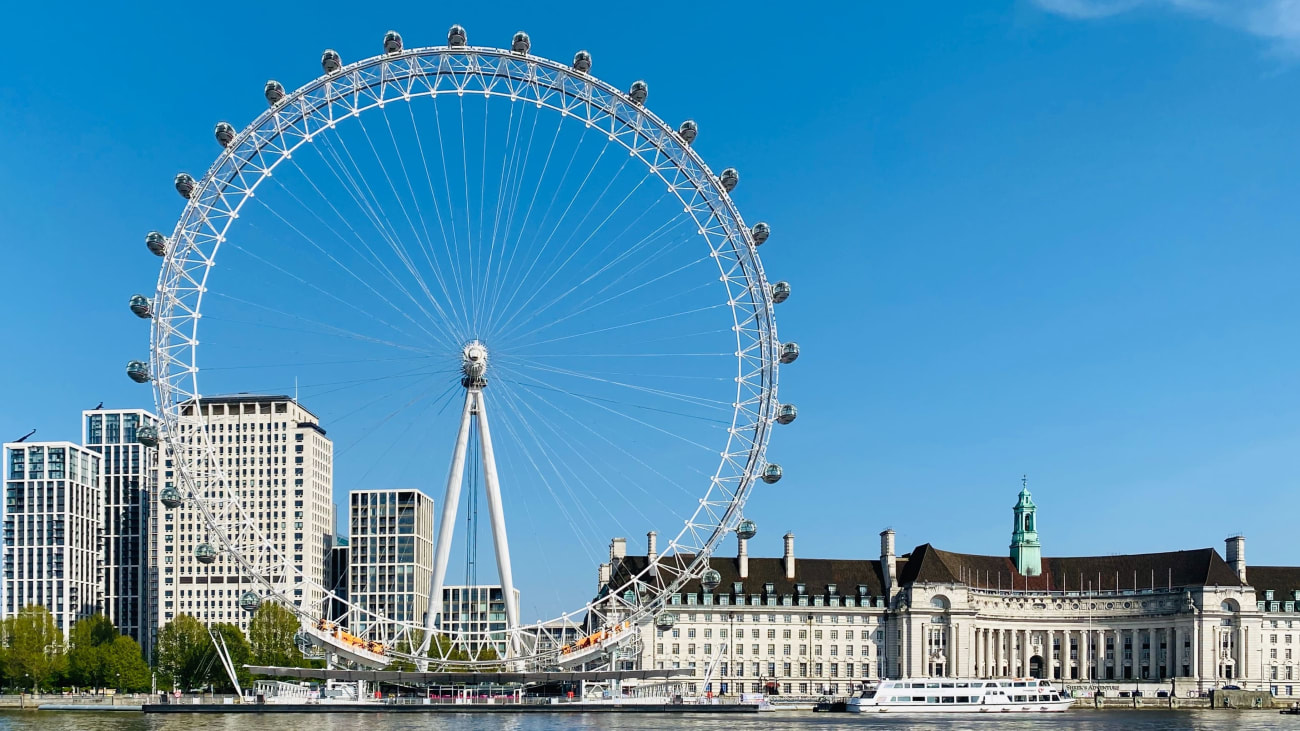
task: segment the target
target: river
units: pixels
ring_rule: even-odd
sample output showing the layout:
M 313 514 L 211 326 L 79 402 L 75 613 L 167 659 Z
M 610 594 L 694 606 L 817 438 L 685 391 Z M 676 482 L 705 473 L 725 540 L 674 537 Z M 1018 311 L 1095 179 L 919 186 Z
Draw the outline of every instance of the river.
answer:
M 898 731 L 917 729 L 955 731 L 1050 731 L 1056 729 L 1147 731 L 1262 731 L 1266 729 L 1300 729 L 1300 716 L 1281 716 L 1275 711 L 1116 711 L 1075 710 L 1064 714 L 982 717 L 861 717 L 848 714 L 781 713 L 746 716 L 692 716 L 649 714 L 506 714 L 501 715 L 345 713 L 274 715 L 223 714 L 149 715 L 133 712 L 0 712 L 0 731 L 285 731 L 286 727 L 316 731 L 394 731 L 423 728 L 444 731 L 549 731 L 555 729 L 589 729 L 593 731 L 659 731 L 670 724 L 674 731 L 689 731 L 724 728 L 728 731 L 769 731 L 774 727 L 795 730 L 887 729 Z

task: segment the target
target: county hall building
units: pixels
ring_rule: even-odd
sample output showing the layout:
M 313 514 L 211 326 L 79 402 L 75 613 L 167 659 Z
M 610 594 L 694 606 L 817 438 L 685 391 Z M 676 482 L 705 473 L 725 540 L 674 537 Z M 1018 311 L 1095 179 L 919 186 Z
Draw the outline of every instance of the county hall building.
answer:
M 704 592 L 698 580 L 689 581 L 667 606 L 675 621 L 670 630 L 645 625 L 628 665 L 649 669 L 695 668 L 696 693 L 845 694 L 864 683 L 884 678 L 939 676 L 988 677 L 1033 676 L 1057 680 L 1077 692 L 1143 682 L 1158 683 L 1180 694 L 1233 684 L 1290 697 L 1300 690 L 1300 594 L 1300 567 L 1247 567 L 1243 536 L 1227 538 L 1224 555 L 1210 548 L 1143 554 L 1061 558 L 1041 556 L 1034 502 L 1025 488 L 1014 507 L 1014 526 L 1009 555 L 993 556 L 953 553 L 925 544 L 896 556 L 893 530 L 883 531 L 879 559 L 797 559 L 792 534 L 786 534 L 780 558 L 751 558 L 743 539 L 734 557 L 714 556 L 710 564 L 723 578 L 714 592 Z M 627 556 L 625 539 L 612 541 L 609 563 L 601 567 L 601 594 L 647 566 L 647 556 Z

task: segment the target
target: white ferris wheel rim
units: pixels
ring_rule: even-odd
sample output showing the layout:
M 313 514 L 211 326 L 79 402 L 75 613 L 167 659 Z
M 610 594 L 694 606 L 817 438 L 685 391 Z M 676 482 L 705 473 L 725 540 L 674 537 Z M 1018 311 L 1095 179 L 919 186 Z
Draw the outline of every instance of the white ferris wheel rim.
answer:
M 389 104 L 450 93 L 499 97 L 533 103 L 590 125 L 607 124 L 606 132 L 662 179 L 679 198 L 713 252 L 728 290 L 737 344 L 737 400 L 719 467 L 690 519 L 662 550 L 657 561 L 610 588 L 610 592 L 558 617 L 510 629 L 511 633 L 534 633 L 554 621 L 578 622 L 583 636 L 617 625 L 636 626 L 654 616 L 683 584 L 703 571 L 715 547 L 739 523 L 743 506 L 766 465 L 766 448 L 778 407 L 777 374 L 780 354 L 770 289 L 750 231 L 728 193 L 697 152 L 662 120 L 618 89 L 586 73 L 535 55 L 482 46 L 431 46 L 372 56 L 317 78 L 285 96 L 236 135 L 202 178 L 198 179 L 169 240 L 152 308 L 150 371 L 167 451 L 176 454 L 185 405 L 200 399 L 198 353 L 202 298 L 218 250 L 241 208 L 281 161 L 337 122 Z M 209 532 L 245 574 L 307 622 L 320 618 L 306 607 L 296 607 L 284 589 L 255 566 L 241 546 L 273 546 L 248 519 L 238 528 L 249 532 L 237 537 L 217 528 L 245 520 L 237 497 L 200 498 L 185 458 L 174 460 L 177 488 L 197 507 Z M 231 491 L 230 478 L 218 467 L 217 488 L 203 487 L 206 493 Z M 438 662 L 447 658 L 391 651 L 390 656 Z M 327 601 L 342 601 L 349 610 L 370 613 L 335 596 L 329 586 L 321 586 Z M 199 448 L 214 456 L 212 440 L 200 429 Z M 423 630 L 422 621 L 400 622 L 378 618 L 409 630 Z M 552 650 L 545 656 L 515 656 L 545 664 L 556 659 Z M 457 660 L 458 664 L 493 664 L 498 661 Z M 285 555 L 281 566 L 293 570 Z

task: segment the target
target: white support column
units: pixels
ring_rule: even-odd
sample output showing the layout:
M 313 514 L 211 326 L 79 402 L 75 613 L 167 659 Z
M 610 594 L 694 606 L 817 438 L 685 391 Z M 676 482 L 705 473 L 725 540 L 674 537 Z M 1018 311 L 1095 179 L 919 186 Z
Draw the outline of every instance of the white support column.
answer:
M 457 516 L 471 421 L 475 400 L 474 391 L 467 390 L 459 429 L 449 470 L 436 543 L 433 571 L 430 580 L 429 606 L 425 624 L 425 636 L 418 654 L 424 654 L 428 648 L 437 617 L 441 614 L 443 605 L 443 589 L 449 558 L 454 527 Z
M 483 391 L 473 390 L 476 401 L 485 485 L 492 528 L 497 566 L 506 610 L 508 631 L 512 639 L 511 648 L 517 650 L 513 645 L 514 631 L 519 625 L 518 607 L 514 591 L 507 534 L 497 472 Z

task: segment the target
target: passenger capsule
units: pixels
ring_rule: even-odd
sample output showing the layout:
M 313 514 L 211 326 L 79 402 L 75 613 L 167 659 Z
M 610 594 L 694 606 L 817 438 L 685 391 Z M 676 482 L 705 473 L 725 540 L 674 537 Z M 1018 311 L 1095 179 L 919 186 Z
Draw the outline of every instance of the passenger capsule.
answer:
M 757 222 L 751 229 L 751 235 L 754 241 L 755 245 L 761 245 L 767 241 L 770 236 L 770 226 L 765 222 Z
M 695 141 L 698 135 L 698 124 L 693 120 L 685 120 L 679 127 L 679 135 L 688 146 Z
M 789 364 L 794 362 L 799 356 L 800 352 L 798 344 L 793 342 L 789 342 L 782 345 L 779 361 L 783 364 Z
M 158 447 L 159 442 L 158 432 L 155 427 L 147 426 L 141 426 L 136 431 L 136 441 L 140 444 L 150 448 Z
M 181 506 L 184 501 L 182 496 L 178 489 L 174 487 L 165 487 L 160 494 L 160 502 L 168 509 L 175 509 Z
M 629 92 L 629 97 L 634 103 L 640 105 L 644 103 L 648 95 L 648 87 L 645 81 L 637 80 L 631 86 Z
M 575 70 L 584 73 L 588 73 L 592 65 L 592 58 L 590 53 L 585 50 L 581 50 L 575 54 L 572 65 Z
M 246 591 L 241 596 L 238 603 L 241 609 L 250 613 L 255 612 L 259 607 L 261 603 L 261 599 L 259 595 L 251 591 Z
M 285 90 L 283 86 L 280 82 L 273 80 L 268 80 L 265 86 L 264 93 L 269 105 L 273 107 L 281 102 L 285 96 Z
M 150 379 L 149 371 L 147 363 L 137 360 L 128 361 L 126 368 L 127 376 L 137 383 L 147 383 Z
M 391 30 L 384 35 L 383 45 L 385 52 L 389 54 L 395 54 L 401 52 L 403 47 L 401 35 L 395 31 Z
M 719 178 L 721 184 L 725 191 L 729 193 L 735 189 L 740 179 L 738 171 L 734 168 L 728 168 L 723 170 Z
M 781 404 L 776 419 L 777 423 L 784 425 L 792 423 L 797 417 L 797 408 L 792 404 Z
M 757 527 L 753 520 L 746 519 L 742 519 L 737 527 L 736 531 L 738 539 L 749 540 L 755 537 L 757 533 Z
M 339 54 L 332 49 L 327 49 L 322 53 L 321 64 L 323 69 L 326 74 L 331 74 L 337 71 L 341 68 L 341 60 Z
M 202 543 L 194 550 L 194 556 L 197 561 L 203 564 L 211 564 L 215 562 L 217 555 L 216 549 L 208 543 Z
M 520 31 L 513 36 L 511 49 L 516 53 L 527 54 L 530 48 L 530 39 L 527 33 Z
M 178 193 L 187 200 L 191 198 L 194 190 L 195 181 L 188 173 L 180 173 L 175 177 L 174 184 Z
M 721 576 L 719 572 L 711 568 L 704 571 L 701 577 L 701 585 L 705 592 L 712 592 L 721 584 Z
M 787 300 L 791 293 L 791 287 L 787 281 L 779 281 L 771 286 L 771 297 L 774 303 L 778 304 Z
M 459 24 L 450 27 L 448 34 L 448 45 L 454 47 L 466 46 L 467 42 L 467 35 L 466 30 Z
M 675 617 L 673 614 L 666 612 L 659 612 L 656 616 L 654 621 L 657 629 L 664 631 L 670 630 L 675 625 Z
M 777 464 L 768 464 L 764 470 L 762 476 L 763 481 L 769 484 L 774 484 L 782 479 L 783 473 L 782 468 Z
M 236 133 L 232 125 L 223 121 L 216 125 L 214 133 L 217 140 L 222 147 L 228 147 L 230 143 L 234 140 Z
M 135 294 L 130 297 L 129 306 L 132 312 L 141 319 L 149 319 L 152 315 L 152 310 L 150 300 L 146 297 L 140 294 Z
M 150 252 L 160 257 L 165 256 L 167 248 L 167 238 L 161 233 L 157 231 L 151 231 L 146 236 L 146 245 Z

